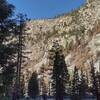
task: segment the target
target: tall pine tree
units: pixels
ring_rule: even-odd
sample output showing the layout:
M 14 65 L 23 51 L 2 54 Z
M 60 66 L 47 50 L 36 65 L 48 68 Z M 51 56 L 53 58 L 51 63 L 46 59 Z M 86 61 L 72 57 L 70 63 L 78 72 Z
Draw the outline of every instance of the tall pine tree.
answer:
M 71 100 L 80 100 L 79 95 L 80 85 L 79 78 L 80 80 L 78 70 L 75 65 L 74 70 L 72 83 L 72 87 Z
M 98 85 L 98 83 L 95 70 L 93 59 L 91 58 L 90 64 L 91 70 L 91 77 L 92 83 L 93 95 L 97 97 L 95 98 L 98 100 L 100 100 L 99 90 Z
M 37 95 L 38 97 L 39 92 L 38 81 L 37 77 L 37 73 L 35 71 L 32 75 L 32 76 L 29 81 L 28 88 L 28 94 L 30 97 L 35 99 L 36 97 Z
M 52 65 L 53 66 L 53 70 L 52 81 L 53 79 L 52 85 L 52 89 L 53 93 L 56 98 L 56 100 L 63 100 L 64 97 L 66 93 L 66 86 L 69 81 L 69 76 L 67 67 L 65 62 L 65 58 L 63 52 L 62 46 L 60 45 L 59 44 L 57 41 L 55 41 L 50 51 L 50 57 L 49 55 L 50 62 L 52 62 L 51 66 Z
M 12 81 L 14 76 L 14 70 L 15 64 L 16 62 L 14 61 L 16 49 L 15 51 L 15 43 L 14 39 L 12 42 L 12 38 L 14 37 L 14 28 L 16 24 L 14 20 L 11 19 L 11 15 L 13 14 L 14 6 L 10 4 L 5 0 L 0 0 L 0 67 L 2 70 L 2 75 L 1 73 L 2 79 L 1 77 L 2 81 L 2 86 L 3 90 L 2 94 L 6 95 L 4 96 L 9 96 L 10 91 L 9 91 L 12 85 Z
M 80 99 L 84 98 L 86 94 L 86 90 L 88 89 L 88 85 L 86 81 L 86 76 L 84 74 L 82 69 L 81 68 L 80 80 L 79 89 L 79 93 Z

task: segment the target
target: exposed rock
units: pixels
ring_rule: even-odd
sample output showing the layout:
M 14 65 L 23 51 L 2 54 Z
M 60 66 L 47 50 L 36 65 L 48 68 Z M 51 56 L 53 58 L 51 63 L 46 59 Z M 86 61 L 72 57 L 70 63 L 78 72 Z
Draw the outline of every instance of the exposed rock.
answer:
M 87 0 L 87 1 L 86 5 L 82 7 L 78 10 L 71 12 L 73 13 L 66 14 L 63 16 L 58 17 L 53 19 L 36 20 L 32 20 L 29 22 L 27 22 L 27 26 L 25 26 L 30 28 L 31 29 L 27 31 L 28 35 L 26 38 L 26 49 L 31 52 L 28 54 L 27 55 L 29 59 L 26 60 L 26 63 L 23 69 L 25 73 L 27 71 L 25 70 L 30 70 L 30 75 L 35 69 L 38 73 L 41 68 L 41 67 L 45 67 L 46 69 L 50 67 L 48 64 L 48 51 L 51 47 L 54 40 L 58 40 L 60 44 L 64 47 L 64 53 L 66 57 L 65 58 L 66 63 L 70 70 L 72 70 L 74 66 L 76 66 L 85 70 L 89 69 L 89 65 L 88 62 L 91 57 L 93 57 L 95 62 L 95 66 L 98 65 L 99 67 L 100 53 L 100 0 Z M 100 69 L 98 68 L 97 68 L 98 70 Z

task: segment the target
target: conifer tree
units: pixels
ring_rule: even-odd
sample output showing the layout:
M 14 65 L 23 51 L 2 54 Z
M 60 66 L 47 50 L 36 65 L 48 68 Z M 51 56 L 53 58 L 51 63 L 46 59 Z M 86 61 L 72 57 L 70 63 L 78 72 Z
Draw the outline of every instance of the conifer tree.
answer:
M 100 72 L 98 70 L 96 73 L 96 78 L 98 91 L 98 95 L 100 96 Z M 100 97 L 99 96 L 99 98 L 100 98 Z
M 24 25 L 25 20 L 23 20 L 23 16 L 19 16 L 21 17 L 20 24 L 20 26 L 18 22 L 18 21 L 11 18 L 12 17 L 11 15 L 13 14 L 14 6 L 10 4 L 5 0 L 0 0 L 0 66 L 2 69 L 2 80 L 3 88 L 5 96 L 8 95 L 9 91 L 8 91 L 10 86 L 11 87 L 13 83 L 12 82 L 13 78 L 15 75 L 16 64 L 18 65 L 17 67 L 17 73 L 18 71 L 18 66 L 20 66 L 21 62 L 21 56 L 20 58 L 19 56 L 17 61 L 16 58 L 17 53 L 19 50 L 21 51 L 20 54 L 18 52 L 18 56 L 19 54 L 20 56 L 22 51 L 21 50 L 22 46 L 19 45 L 23 45 L 21 41 L 22 39 L 21 35 L 19 35 L 19 33 L 23 33 L 21 31 L 25 25 L 25 23 Z M 21 37 L 18 41 L 17 38 L 18 40 L 18 34 L 19 36 L 20 37 Z M 19 61 L 19 57 L 20 59 L 20 61 Z M 23 22 L 23 26 L 22 24 Z M 20 44 L 19 42 L 20 40 Z M 20 65 L 19 63 L 19 62 L 20 62 Z M 7 78 L 7 82 L 6 80 Z M 19 69 L 20 71 L 20 68 Z
M 27 20 L 26 16 L 24 16 L 21 14 L 19 14 L 19 18 L 13 19 L 12 18 L 13 13 L 14 9 L 14 6 L 10 4 L 5 0 L 0 0 L 0 68 L 2 68 L 2 80 L 3 88 L 5 96 L 8 95 L 9 91 L 8 91 L 10 86 L 11 88 L 12 86 L 12 81 L 14 77 L 14 75 L 16 78 L 16 89 L 18 90 L 17 93 L 19 95 L 18 93 L 20 93 L 20 81 L 21 69 L 21 65 L 23 61 L 22 58 L 23 56 L 26 57 L 23 55 L 21 54 L 23 53 L 22 49 L 26 47 L 24 45 L 25 35 L 23 35 L 25 26 L 25 21 Z M 16 73 L 16 77 L 15 75 L 15 71 Z M 17 71 L 15 70 L 16 68 L 17 70 Z M 7 83 L 6 81 L 7 78 Z M 17 69 L 16 67 L 17 65 Z
M 80 99 L 84 98 L 86 93 L 87 88 L 88 90 L 88 85 L 86 81 L 86 78 L 84 74 L 82 69 L 81 70 L 80 79 L 80 83 L 79 87 L 80 85 L 79 89 L 79 93 Z
M 2 85 L 3 91 L 2 95 L 3 93 L 5 96 L 9 96 L 9 91 L 10 93 L 9 89 L 11 88 L 12 82 L 14 75 L 14 69 L 16 61 L 15 63 L 14 59 L 16 50 L 15 49 L 15 41 L 11 42 L 9 42 L 13 39 L 11 38 L 15 35 L 13 34 L 14 32 L 14 28 L 16 23 L 15 22 L 12 18 L 11 20 L 11 15 L 13 14 L 14 6 L 10 4 L 5 0 L 0 0 L 0 68 L 2 68 L 2 75 L 1 73 L 2 79 L 1 77 L 2 81 Z
M 32 76 L 29 81 L 28 88 L 28 95 L 32 98 L 36 98 L 37 95 L 38 97 L 39 92 L 38 81 L 37 77 L 37 73 L 35 71 L 32 75 Z
M 26 25 L 26 21 L 30 21 L 29 20 L 26 15 L 24 15 L 20 13 L 20 14 L 17 15 L 16 22 L 15 34 L 16 38 L 16 54 L 17 52 L 16 60 L 17 58 L 16 63 L 16 80 L 15 84 L 17 93 L 15 94 L 17 94 L 17 98 L 20 98 L 21 94 L 21 77 L 22 73 L 21 72 L 22 68 L 22 64 L 25 62 L 25 58 L 29 58 L 26 56 L 25 56 L 27 52 L 25 50 L 25 38 L 27 34 L 26 32 L 27 30 Z
M 15 8 L 13 5 L 8 3 L 7 0 L 0 0 L 0 23 L 4 21 L 6 19 L 8 19 L 8 17 L 12 16 L 14 8 Z
M 98 86 L 97 82 L 96 73 L 95 71 L 93 59 L 91 59 L 90 63 L 91 71 L 91 75 L 92 85 L 93 91 L 93 95 L 97 97 L 95 98 L 98 100 L 100 100 L 100 98 Z
M 41 82 L 41 87 L 42 91 L 40 92 L 42 92 L 42 96 L 43 100 L 46 100 L 47 90 L 47 88 L 44 77 L 42 77 Z
M 80 84 L 79 79 L 78 68 L 77 70 L 76 65 L 74 69 L 74 70 L 72 83 L 72 87 L 71 100 L 80 100 L 79 96 Z
M 61 47 L 57 41 L 55 41 L 53 45 L 51 51 L 50 49 L 50 54 L 51 54 L 49 58 L 50 60 L 51 63 L 52 61 L 53 71 L 52 80 L 53 80 L 52 85 L 52 89 L 54 96 L 55 94 L 56 100 L 63 100 L 64 97 L 66 93 L 66 85 L 69 81 L 69 76 L 67 68 L 65 61 L 65 58 L 63 53 L 62 46 Z
M 25 76 L 21 75 L 21 83 L 20 81 L 21 85 L 20 91 L 21 93 L 21 98 L 23 98 L 25 93 L 25 88 L 24 90 L 25 86 L 25 82 L 24 77 Z

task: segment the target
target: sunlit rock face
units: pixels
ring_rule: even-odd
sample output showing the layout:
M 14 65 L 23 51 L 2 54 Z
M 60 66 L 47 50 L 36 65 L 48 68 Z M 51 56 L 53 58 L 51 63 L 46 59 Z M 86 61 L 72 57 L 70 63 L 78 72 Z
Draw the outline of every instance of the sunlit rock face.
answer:
M 89 45 L 90 46 L 92 51 L 93 51 L 94 56 L 96 56 L 96 61 L 94 65 L 96 69 L 96 71 L 100 71 L 100 33 L 99 33 L 97 34 L 96 34 L 90 42 Z
M 48 70 L 50 69 L 48 56 L 48 52 L 52 46 L 52 44 L 54 40 L 58 40 L 59 44 L 63 46 L 64 48 L 63 52 L 64 50 L 65 60 L 67 65 L 71 73 L 73 70 L 74 66 L 76 66 L 80 69 L 81 68 L 84 70 L 90 69 L 88 61 L 89 61 L 92 56 L 94 59 L 95 65 L 98 70 L 99 70 L 99 66 L 100 52 L 100 1 L 98 0 L 87 0 L 86 4 L 79 9 L 68 14 L 63 15 L 53 19 L 35 20 L 28 21 L 26 27 L 28 27 L 31 29 L 27 30 L 28 35 L 26 38 L 26 51 L 30 52 L 27 54 L 25 54 L 29 57 L 26 60 L 26 61 L 23 66 L 24 66 L 22 72 L 24 72 L 24 75 L 27 75 L 28 72 L 29 76 L 28 79 L 34 71 L 37 71 L 37 73 L 40 73 L 41 68 L 43 67 L 45 68 L 44 75 L 45 73 L 48 77 Z
M 94 36 L 93 37 L 89 44 L 89 45 L 91 48 L 91 49 L 94 53 L 95 55 L 96 53 L 99 58 L 100 54 L 99 56 L 98 54 L 100 51 L 100 33 L 99 33 Z

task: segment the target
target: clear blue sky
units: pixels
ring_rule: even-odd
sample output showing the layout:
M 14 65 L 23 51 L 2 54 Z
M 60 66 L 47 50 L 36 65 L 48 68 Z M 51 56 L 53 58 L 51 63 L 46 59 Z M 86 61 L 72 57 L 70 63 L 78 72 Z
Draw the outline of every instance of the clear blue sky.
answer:
M 16 13 L 21 12 L 28 15 L 28 17 L 32 19 L 35 19 L 40 18 L 38 19 L 45 18 L 51 18 L 57 15 L 69 12 L 73 9 L 79 8 L 81 5 L 85 3 L 85 0 L 8 0 L 8 2 L 13 4 L 14 6 L 15 4 L 16 9 Z

